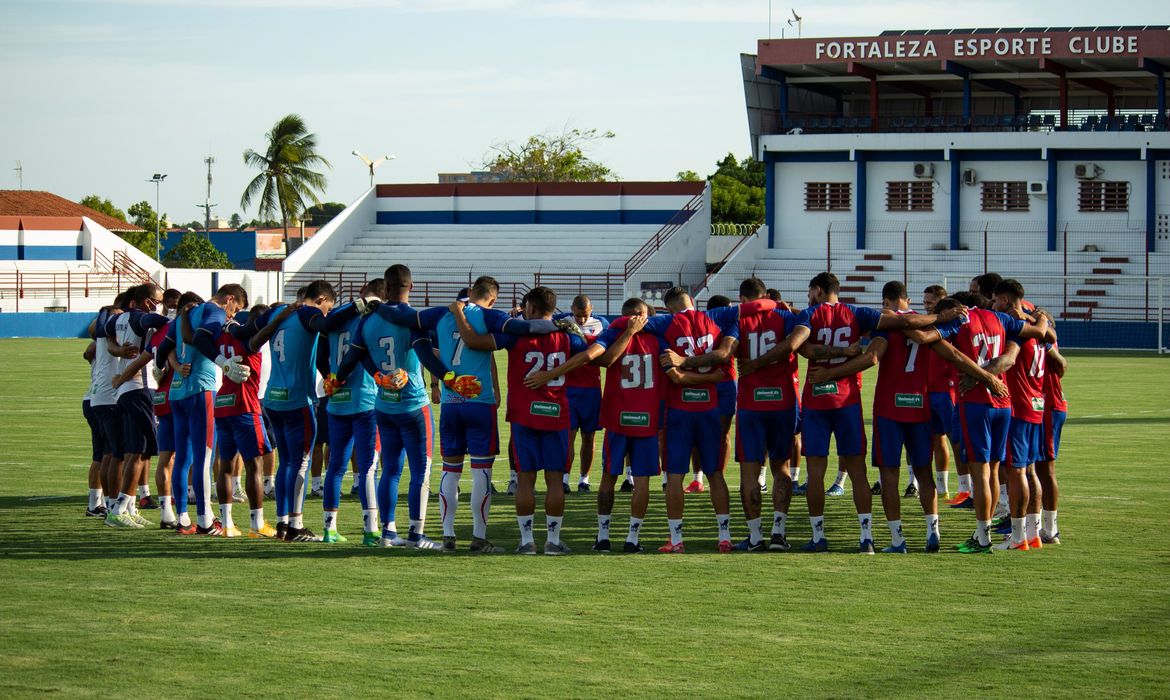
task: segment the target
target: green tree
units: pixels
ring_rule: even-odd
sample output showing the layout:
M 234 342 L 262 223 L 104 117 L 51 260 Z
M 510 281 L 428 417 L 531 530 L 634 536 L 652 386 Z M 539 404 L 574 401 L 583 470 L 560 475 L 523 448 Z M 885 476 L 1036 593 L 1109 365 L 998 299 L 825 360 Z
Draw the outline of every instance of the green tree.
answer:
M 164 257 L 164 261 L 167 265 L 172 267 L 206 269 L 231 269 L 233 266 L 226 254 L 216 248 L 204 234 L 188 232 L 182 235 L 180 240 Z
M 84 206 L 122 221 L 127 222 L 126 213 L 114 206 L 110 199 L 103 199 L 95 194 L 84 197 L 79 203 Z
M 507 181 L 518 182 L 589 182 L 613 180 L 617 177 L 610 168 L 589 158 L 585 153 L 585 148 L 595 142 L 616 137 L 612 131 L 600 132 L 596 129 L 569 129 L 557 134 L 541 134 L 530 136 L 524 143 L 504 142 L 494 144 L 483 162 L 482 167 L 490 171 L 502 173 Z
M 200 231 L 204 230 L 205 225 L 203 221 L 193 220 L 181 226 L 181 228 L 194 230 L 195 231 Z
M 738 162 L 733 154 L 729 153 L 726 157 L 717 163 L 717 171 L 711 175 L 726 175 L 748 186 L 763 188 L 765 184 L 765 173 L 764 164 L 755 160 L 749 156 Z
M 156 256 L 157 243 L 156 238 L 156 230 L 161 231 L 164 241 L 166 237 L 166 226 L 160 224 L 158 215 L 153 208 L 147 201 L 143 200 L 130 206 L 127 211 L 131 218 L 131 223 L 143 229 L 139 232 L 135 231 L 126 232 L 119 234 L 125 240 L 153 258 Z M 162 219 L 166 221 L 167 217 L 164 213 Z
M 233 213 L 229 220 L 229 226 L 234 229 L 239 230 L 243 226 L 243 222 L 241 216 L 237 213 Z
M 695 182 L 702 181 L 702 178 L 693 170 L 686 170 L 684 171 L 679 171 L 676 175 L 676 180 L 682 182 Z
M 265 218 L 279 213 L 284 232 L 283 238 L 287 252 L 289 218 L 305 210 L 305 200 L 309 199 L 315 204 L 321 204 L 317 193 L 325 191 L 327 180 L 323 174 L 313 169 L 320 166 L 331 167 L 328 161 L 317 153 L 317 140 L 315 134 L 309 133 L 302 118 L 295 114 L 289 114 L 279 120 L 265 136 L 267 143 L 263 153 L 248 149 L 243 153 L 244 164 L 261 171 L 247 186 L 241 198 L 241 207 L 245 209 L 255 200 L 259 205 L 258 217 Z
M 712 222 L 717 223 L 733 223 L 758 224 L 764 220 L 764 188 L 750 186 L 728 175 L 716 174 L 712 179 Z
M 320 227 L 325 225 L 345 209 L 346 205 L 338 202 L 326 202 L 321 204 L 315 205 L 305 210 L 306 224 Z

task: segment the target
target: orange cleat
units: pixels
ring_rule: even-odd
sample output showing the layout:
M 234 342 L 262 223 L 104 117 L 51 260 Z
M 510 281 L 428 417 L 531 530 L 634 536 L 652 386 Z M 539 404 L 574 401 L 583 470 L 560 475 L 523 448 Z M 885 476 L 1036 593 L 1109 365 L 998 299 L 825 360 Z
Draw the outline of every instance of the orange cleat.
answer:
M 1036 536 L 1026 541 L 1029 549 L 1038 549 L 1043 548 L 1043 544 L 1040 537 Z
M 733 551 L 733 547 L 731 542 L 727 540 L 720 540 L 718 543 L 718 551 L 721 553 L 729 553 Z
M 681 542 L 676 545 L 668 542 L 662 546 L 657 550 L 661 553 L 670 554 L 680 554 L 685 553 L 685 548 L 684 543 Z
M 693 480 L 684 490 L 684 493 L 692 494 L 693 493 L 701 493 L 705 491 L 705 487 L 703 483 L 697 480 Z
M 955 506 L 960 504 L 972 497 L 970 492 L 964 491 L 959 491 L 953 498 L 945 503 L 949 506 Z

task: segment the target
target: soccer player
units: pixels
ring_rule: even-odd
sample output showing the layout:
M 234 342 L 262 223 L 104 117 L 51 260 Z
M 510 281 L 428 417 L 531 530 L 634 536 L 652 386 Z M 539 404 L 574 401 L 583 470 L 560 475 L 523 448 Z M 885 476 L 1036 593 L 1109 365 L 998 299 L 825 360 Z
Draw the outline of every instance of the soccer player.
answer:
M 92 339 L 83 352 L 82 356 L 90 366 L 91 381 L 82 400 L 82 413 L 90 430 L 91 444 L 91 463 L 87 472 L 88 504 L 85 517 L 106 517 L 107 511 L 102 501 L 103 491 L 101 485 L 101 471 L 104 447 L 100 423 L 91 406 L 91 400 L 93 392 L 93 374 L 96 351 L 96 344 Z
M 982 384 L 959 388 L 958 403 L 963 442 L 972 484 L 977 526 L 975 533 L 957 548 L 963 553 L 991 553 L 990 532 L 996 464 L 1005 458 L 1011 412 L 1011 397 Z M 935 306 L 940 315 L 969 303 L 966 320 L 952 320 L 914 337 L 919 342 L 932 343 L 936 340 L 953 338 L 954 347 L 1004 383 L 1004 370 L 1010 366 L 1021 340 L 1043 338 L 1048 332 L 1047 322 L 1043 317 L 1035 326 L 1003 314 L 975 307 L 982 300 L 970 294 L 960 294 L 941 301 Z
M 1003 280 L 1002 276 L 994 272 L 989 272 L 977 276 L 971 279 L 968 291 L 972 294 L 977 294 L 983 297 L 988 303 L 992 300 L 996 286 Z
M 602 396 L 600 378 L 600 368 L 591 364 L 586 364 L 565 376 L 565 383 L 569 409 L 569 461 L 564 474 L 563 484 L 564 492 L 569 493 L 569 481 L 576 450 L 576 442 L 579 432 L 581 437 L 580 456 L 580 473 L 577 489 L 578 493 L 590 492 L 589 476 L 594 458 L 595 436 L 599 423 Z M 606 320 L 593 316 L 593 307 L 589 296 L 581 294 L 575 297 L 570 307 L 572 317 L 584 334 L 586 343 L 592 343 L 609 324 Z
M 732 420 L 736 413 L 736 389 L 737 381 L 735 363 L 728 363 L 725 369 L 725 377 L 716 387 L 722 439 L 719 457 L 719 471 L 725 472 L 731 452 L 731 442 L 730 431 Z M 692 455 L 692 466 L 695 476 L 689 485 L 684 489 L 684 493 L 701 493 L 704 489 L 703 476 L 697 452 Z M 731 307 L 731 300 L 723 295 L 713 295 L 707 301 L 707 311 Z
M 191 309 L 188 317 L 194 333 L 192 342 L 187 342 L 178 331 L 178 324 L 171 322 L 166 340 L 160 347 L 156 362 L 168 356 L 171 349 L 175 349 L 178 365 L 190 365 L 189 374 L 176 373 L 172 380 L 169 396 L 174 417 L 175 447 L 172 493 L 179 526 L 175 531 L 181 535 L 201 534 L 219 536 L 223 528 L 215 521 L 210 506 L 210 478 L 214 441 L 214 396 L 217 378 L 217 366 L 228 377 L 240 382 L 246 379 L 250 371 L 240 357 L 228 358 L 220 352 L 215 343 L 225 323 L 247 304 L 247 291 L 238 284 L 222 285 L 212 300 Z M 187 486 L 189 473 L 193 466 L 196 471 L 191 478 L 196 499 L 198 522 L 193 525 L 188 514 Z
M 174 374 L 178 371 L 190 372 L 190 365 L 180 368 L 173 350 L 168 350 L 164 356 L 162 347 L 169 334 L 170 324 L 156 332 L 149 342 L 155 357 L 155 364 L 152 370 L 157 386 L 153 399 L 154 410 L 157 426 L 157 443 L 159 452 L 156 464 L 155 479 L 159 493 L 160 509 L 160 529 L 173 530 L 178 528 L 178 521 L 174 510 L 171 481 L 174 459 L 175 441 L 174 418 L 169 399 L 169 392 Z M 173 324 L 177 309 L 205 303 L 200 296 L 192 292 L 187 292 L 180 295 L 175 309 L 168 309 L 166 314 Z M 167 297 L 164 293 L 164 306 L 167 302 Z
M 1045 412 L 1043 428 L 1043 457 L 1035 466 L 1042 489 L 1042 501 L 1040 538 L 1042 545 L 1060 544 L 1059 529 L 1057 524 L 1059 493 L 1059 488 L 1056 478 L 1056 465 L 1063 427 L 1067 417 L 1068 404 L 1063 391 L 1062 379 L 1067 367 L 1067 359 L 1060 353 L 1056 342 L 1047 346 L 1045 385 Z
M 568 449 L 569 411 L 564 378 L 558 378 L 537 389 L 527 387 L 523 380 L 530 373 L 544 371 L 565 363 L 568 358 L 586 349 L 585 338 L 559 333 L 522 337 L 504 334 L 492 334 L 498 347 L 509 350 L 507 414 L 505 419 L 511 423 L 518 484 L 514 503 L 521 536 L 517 554 L 537 554 L 533 536 L 534 492 L 537 473 L 543 471 L 546 488 L 545 505 L 547 537 L 543 552 L 547 555 L 567 555 L 571 550 L 561 539 L 561 528 L 564 512 L 563 472 L 568 466 L 569 454 Z M 555 291 L 538 285 L 526 294 L 524 299 L 525 317 L 551 321 L 556 307 Z
M 802 404 L 803 444 L 809 478 L 807 496 L 813 538 L 801 549 L 808 552 L 826 552 L 829 546 L 824 534 L 824 477 L 827 467 L 830 438 L 835 438 L 839 458 L 853 485 L 853 498 L 860 526 L 859 552 L 873 555 L 872 516 L 872 497 L 866 477 L 865 457 L 867 449 L 861 406 L 859 374 L 853 373 L 839 379 L 811 382 L 806 375 Z M 760 358 L 741 362 L 741 376 L 786 357 L 795 349 L 810 358 L 809 372 L 815 367 L 833 368 L 859 352 L 857 344 L 862 335 L 872 330 L 919 328 L 931 325 L 938 319 L 933 315 L 885 315 L 875 309 L 843 304 L 838 301 L 839 281 L 831 272 L 821 272 L 810 281 L 808 292 L 809 307 L 799 315 L 796 327 L 786 339 Z M 957 317 L 959 310 L 952 310 L 951 317 Z
M 970 498 L 969 479 L 964 461 L 959 458 L 959 445 L 955 404 L 955 385 L 957 378 L 954 367 L 931 353 L 922 356 L 928 367 L 931 417 L 932 449 L 934 456 L 936 491 L 946 504 L 953 507 L 963 504 Z M 923 290 L 923 307 L 927 313 L 934 313 L 936 304 L 949 295 L 942 285 L 930 285 Z M 949 490 L 948 476 L 952 452 L 955 456 L 955 466 L 958 477 L 958 491 L 952 500 Z
M 91 409 L 102 431 L 104 452 L 100 468 L 104 504 L 107 522 L 121 490 L 122 459 L 124 454 L 122 447 L 123 430 L 120 412 L 117 407 L 117 392 L 112 380 L 117 372 L 118 357 L 132 357 L 138 354 L 137 348 L 120 346 L 114 336 L 107 335 L 108 321 L 128 309 L 132 292 L 128 289 L 115 297 L 113 306 L 102 307 L 88 329 L 95 344 L 94 364 L 91 369 L 92 382 L 90 399 Z

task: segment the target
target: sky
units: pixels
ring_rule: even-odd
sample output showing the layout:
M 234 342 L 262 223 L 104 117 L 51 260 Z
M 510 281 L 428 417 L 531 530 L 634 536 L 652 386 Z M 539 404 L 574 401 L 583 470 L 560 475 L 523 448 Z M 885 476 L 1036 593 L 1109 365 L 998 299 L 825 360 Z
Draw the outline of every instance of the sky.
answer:
M 318 137 L 319 150 L 332 164 L 323 201 L 352 202 L 368 187 L 368 170 L 350 151 L 397 157 L 377 170 L 377 183 L 437 182 L 437 173 L 474 170 L 497 144 L 570 128 L 611 130 L 617 137 L 595 144 L 588 153 L 625 180 L 672 180 L 682 169 L 708 175 L 725 154 L 751 155 L 738 55 L 756 52 L 756 42 L 769 36 L 769 2 L 756 0 L 0 0 L 0 189 L 18 188 L 17 161 L 23 168 L 23 188 L 50 191 L 74 200 L 96 193 L 124 210 L 136 201 L 156 201 L 152 173 L 169 175 L 160 189 L 161 208 L 175 223 L 203 219 L 207 154 L 215 158 L 211 199 L 220 217 L 257 215 L 240 207 L 240 196 L 252 176 L 241 156 L 247 148 L 264 151 L 264 135 L 281 116 L 297 112 Z M 772 37 L 796 34 L 785 22 L 793 7 L 803 16 L 803 36 L 869 36 L 886 29 L 1015 26 L 1167 24 L 1170 17 L 1163 0 L 1103 4 L 1099 0 L 926 2 L 899 0 L 884 2 L 823 1 L 793 6 L 771 3 Z

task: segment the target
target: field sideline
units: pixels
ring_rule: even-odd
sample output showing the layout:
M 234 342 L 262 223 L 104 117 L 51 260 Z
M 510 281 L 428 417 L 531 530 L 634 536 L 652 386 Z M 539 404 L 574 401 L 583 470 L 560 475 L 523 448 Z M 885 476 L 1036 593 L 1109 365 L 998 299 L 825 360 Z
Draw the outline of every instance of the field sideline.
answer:
M 355 498 L 343 498 L 340 525 L 351 543 L 335 545 L 182 538 L 156 530 L 116 531 L 84 517 L 88 435 L 79 407 L 88 379 L 80 340 L 0 340 L 0 619 L 0 695 L 127 696 L 335 696 L 359 692 L 373 696 L 589 697 L 768 696 L 892 697 L 1015 696 L 1165 697 L 1170 665 L 1170 488 L 1166 476 L 1166 438 L 1170 431 L 1170 360 L 1150 355 L 1071 354 L 1065 385 L 1071 406 L 1060 463 L 1062 546 L 1026 553 L 962 556 L 952 551 L 971 531 L 970 511 L 942 510 L 943 555 L 859 557 L 855 552 L 857 524 L 850 497 L 828 499 L 826 531 L 835 553 L 717 555 L 714 519 L 706 495 L 687 497 L 687 556 L 590 554 L 597 519 L 593 496 L 568 496 L 563 535 L 576 554 L 562 558 L 425 554 L 360 548 L 360 511 Z M 490 538 L 511 550 L 518 540 L 511 498 L 500 495 L 494 501 Z M 655 489 L 642 539 L 648 550 L 667 539 L 663 502 Z M 903 500 L 903 519 L 911 548 L 921 550 L 924 526 L 916 501 Z M 788 539 L 798 545 L 810 536 L 803 498 L 793 498 Z M 628 497 L 618 494 L 612 528 L 619 547 L 628 521 Z M 461 550 L 471 539 L 465 478 L 458 525 Z M 875 533 L 879 549 L 890 540 L 875 497 Z M 320 532 L 320 500 L 309 500 L 305 523 Z M 733 539 L 747 533 L 733 492 Z M 436 498 L 431 498 L 427 532 L 440 535 Z M 542 544 L 544 523 L 538 495 L 537 542 Z M 506 482 L 506 461 L 494 470 L 497 486 Z M 865 378 L 867 422 L 874 376 Z M 737 492 L 738 472 L 733 462 L 728 478 Z M 237 506 L 237 522 L 246 524 L 247 508 Z M 397 521 L 405 529 L 404 497 Z

